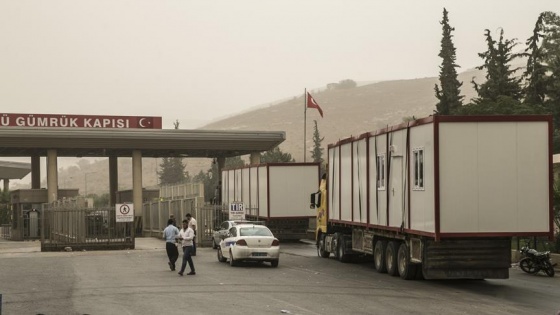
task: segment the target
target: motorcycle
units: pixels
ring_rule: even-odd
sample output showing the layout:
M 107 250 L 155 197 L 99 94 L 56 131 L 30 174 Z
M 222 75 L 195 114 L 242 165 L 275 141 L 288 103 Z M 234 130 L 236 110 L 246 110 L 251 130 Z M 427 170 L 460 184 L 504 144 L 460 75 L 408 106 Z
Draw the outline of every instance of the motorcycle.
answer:
M 549 277 L 554 277 L 555 272 L 554 267 L 557 264 L 552 264 L 550 257 L 550 251 L 542 252 L 538 252 L 537 250 L 529 248 L 527 244 L 526 246 L 522 247 L 520 251 L 523 257 L 519 262 L 520 268 L 525 272 L 531 274 L 537 274 L 541 270 L 545 272 Z

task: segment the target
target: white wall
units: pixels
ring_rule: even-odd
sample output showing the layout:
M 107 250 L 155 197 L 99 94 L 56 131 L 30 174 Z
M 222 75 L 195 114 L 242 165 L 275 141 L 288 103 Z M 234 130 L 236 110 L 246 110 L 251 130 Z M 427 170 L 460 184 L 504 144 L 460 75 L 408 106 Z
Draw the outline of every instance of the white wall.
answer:
M 369 155 L 370 171 L 369 176 L 370 186 L 369 190 L 370 204 L 369 210 L 370 224 L 377 225 L 386 225 L 386 217 L 387 219 L 386 210 L 386 188 L 382 188 L 378 189 L 376 186 L 377 173 L 376 164 L 376 155 L 385 155 L 385 159 L 387 159 L 386 144 L 387 146 L 386 135 L 381 135 L 369 138 Z M 386 173 L 386 163 L 385 165 L 385 175 Z M 385 180 L 385 185 L 387 184 L 387 180 Z
M 352 221 L 352 168 L 351 170 L 352 162 L 352 147 L 351 143 L 341 145 L 340 157 L 341 161 L 340 166 L 341 170 L 340 175 L 341 192 L 340 194 L 341 220 L 346 221 Z
M 316 192 L 319 187 L 319 169 L 317 165 L 294 165 L 286 164 L 281 166 L 274 165 L 269 166 L 270 204 L 270 217 L 291 217 L 314 216 L 316 212 L 309 208 L 310 194 Z
M 268 194 L 267 189 L 268 185 L 267 181 L 268 171 L 266 166 L 259 166 L 258 169 L 258 208 L 259 216 L 268 216 Z
M 352 178 L 353 192 L 353 222 L 362 223 L 367 223 L 367 146 L 367 139 L 365 138 L 353 143 L 353 174 Z
M 339 203 L 339 195 L 338 191 L 340 183 L 339 169 L 339 165 L 338 160 L 339 150 L 337 146 L 333 148 L 329 148 L 329 152 L 328 175 L 329 180 L 328 181 L 328 218 L 332 220 L 340 220 Z
M 548 131 L 547 122 L 473 122 L 471 123 L 440 123 L 440 130 L 440 229 L 441 233 L 506 232 L 544 232 L 548 231 Z
M 414 127 L 410 129 L 410 154 L 409 159 L 411 162 L 411 179 L 410 203 L 411 229 L 421 231 L 435 233 L 435 202 L 434 195 L 435 189 L 434 174 L 434 147 L 433 124 L 427 124 Z M 413 187 L 414 180 L 413 149 L 424 149 L 424 190 L 414 190 Z

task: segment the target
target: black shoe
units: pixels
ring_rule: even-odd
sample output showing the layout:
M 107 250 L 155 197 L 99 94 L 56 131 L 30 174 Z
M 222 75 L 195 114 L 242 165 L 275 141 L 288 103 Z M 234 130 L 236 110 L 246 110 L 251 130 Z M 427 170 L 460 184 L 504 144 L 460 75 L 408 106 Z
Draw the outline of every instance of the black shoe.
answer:
M 177 273 L 181 276 L 183 276 L 183 272 L 179 272 Z
M 173 271 L 175 269 L 172 263 L 170 262 L 168 262 L 168 264 L 171 270 Z
M 192 271 L 188 273 L 186 274 L 188 275 L 193 275 L 197 274 L 193 271 Z

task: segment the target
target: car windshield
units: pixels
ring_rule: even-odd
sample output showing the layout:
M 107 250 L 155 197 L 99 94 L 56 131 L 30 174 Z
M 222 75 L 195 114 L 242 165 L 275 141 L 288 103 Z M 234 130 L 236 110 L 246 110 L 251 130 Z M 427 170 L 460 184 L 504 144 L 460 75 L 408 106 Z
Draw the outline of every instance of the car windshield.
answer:
M 273 236 L 270 230 L 266 228 L 246 227 L 240 229 L 240 236 Z

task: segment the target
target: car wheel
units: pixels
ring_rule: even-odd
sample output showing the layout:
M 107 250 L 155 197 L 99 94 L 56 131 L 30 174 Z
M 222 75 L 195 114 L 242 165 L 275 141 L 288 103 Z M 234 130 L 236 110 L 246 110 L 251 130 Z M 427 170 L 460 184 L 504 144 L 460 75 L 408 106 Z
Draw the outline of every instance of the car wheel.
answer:
M 279 261 L 280 260 L 274 260 L 272 261 L 271 262 L 271 266 L 275 268 L 278 267 Z
M 218 245 L 217 249 L 217 253 L 218 261 L 221 262 L 226 262 L 227 260 L 223 255 L 221 248 Z
M 233 266 L 237 266 L 237 261 L 233 259 L 233 256 L 231 251 L 230 250 L 229 256 L 229 260 L 230 266 L 235 267 Z

